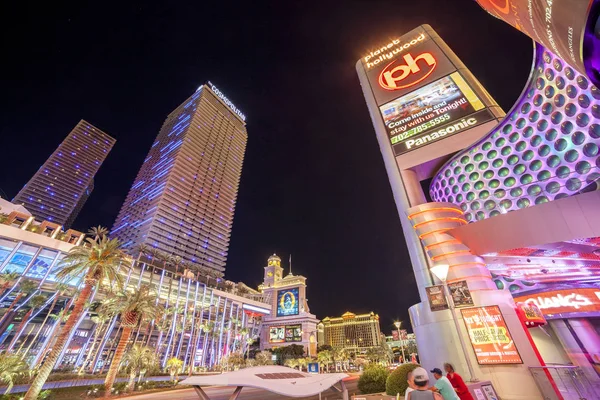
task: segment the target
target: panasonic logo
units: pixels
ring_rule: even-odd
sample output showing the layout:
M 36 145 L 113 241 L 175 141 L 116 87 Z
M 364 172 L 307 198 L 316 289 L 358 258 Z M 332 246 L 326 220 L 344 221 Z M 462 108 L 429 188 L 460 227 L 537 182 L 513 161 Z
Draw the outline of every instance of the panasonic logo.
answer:
M 459 122 L 429 134 L 422 136 L 418 138 L 407 140 L 405 143 L 407 149 L 421 146 L 425 144 L 436 140 L 449 134 L 457 132 L 470 127 L 476 125 L 478 121 L 472 117 L 467 119 L 463 119 Z

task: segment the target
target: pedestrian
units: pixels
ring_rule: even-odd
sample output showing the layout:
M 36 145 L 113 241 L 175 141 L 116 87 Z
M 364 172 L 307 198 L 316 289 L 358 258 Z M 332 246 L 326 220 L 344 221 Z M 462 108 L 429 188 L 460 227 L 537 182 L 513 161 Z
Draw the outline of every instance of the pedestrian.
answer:
M 460 400 L 474 400 L 473 397 L 469 391 L 467 386 L 462 378 L 459 374 L 455 372 L 453 365 L 449 363 L 444 363 L 444 370 L 446 371 L 448 379 L 454 388 Z
M 415 384 L 414 383 L 414 378 L 411 370 L 407 375 L 407 380 L 408 386 L 405 392 L 405 400 L 408 400 L 409 394 L 411 392 L 415 390 L 416 388 Z
M 430 371 L 435 376 L 436 382 L 433 390 L 439 392 L 442 396 L 444 400 L 460 400 L 456 392 L 448 378 L 443 375 L 442 371 L 438 368 L 435 368 Z
M 407 400 L 443 400 L 442 396 L 438 393 L 433 392 L 428 385 L 429 381 L 429 377 L 427 372 L 423 367 L 419 367 L 411 372 L 413 383 L 414 381 L 415 390 L 409 392 Z

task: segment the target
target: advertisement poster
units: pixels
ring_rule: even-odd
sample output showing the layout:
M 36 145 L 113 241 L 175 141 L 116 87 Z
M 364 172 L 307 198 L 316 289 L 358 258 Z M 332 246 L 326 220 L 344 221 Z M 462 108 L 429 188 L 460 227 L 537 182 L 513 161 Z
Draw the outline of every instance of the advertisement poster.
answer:
M 269 328 L 269 342 L 272 343 L 281 343 L 285 342 L 285 330 L 284 326 L 274 326 Z
M 462 280 L 464 281 L 460 281 L 449 283 L 448 285 L 453 301 L 455 307 L 459 308 L 464 307 L 470 307 L 475 306 L 469 289 L 466 281 Z
M 462 316 L 469 335 L 470 340 L 478 362 L 481 365 L 516 364 L 521 364 L 522 360 L 515 345 L 498 306 L 486 306 L 484 307 L 478 307 L 461 309 Z
M 481 387 L 483 390 L 487 398 L 487 400 L 499 400 L 499 398 L 494 389 L 492 385 L 482 385 Z
M 585 35 L 585 29 L 592 1 L 588 0 L 477 0 L 480 6 L 491 14 L 513 26 L 563 59 L 584 74 L 585 68 L 583 60 L 583 46 Z
M 476 400 L 487 400 L 481 389 L 477 388 L 476 388 L 472 390 L 475 394 L 476 398 Z
M 400 340 L 399 331 L 397 330 L 392 330 L 392 337 L 393 341 L 398 341 Z
M 291 289 L 279 290 L 277 293 L 277 317 L 295 315 L 299 314 L 299 288 L 293 288 Z
M 302 329 L 301 325 L 291 325 L 285 327 L 285 341 L 288 342 L 301 342 L 302 340 Z
M 428 85 L 379 107 L 392 144 L 402 142 L 414 136 L 428 131 L 436 127 L 440 127 L 454 122 L 484 108 L 484 105 L 458 72 L 454 72 L 450 75 L 440 79 Z
M 437 311 L 445 310 L 449 308 L 446 299 L 444 292 L 444 289 L 442 285 L 437 285 L 435 286 L 426 287 L 426 290 L 429 302 L 429 305 L 432 312 Z
M 407 330 L 400 330 L 400 339 L 404 341 L 405 340 L 407 340 L 408 336 L 407 338 L 408 333 Z

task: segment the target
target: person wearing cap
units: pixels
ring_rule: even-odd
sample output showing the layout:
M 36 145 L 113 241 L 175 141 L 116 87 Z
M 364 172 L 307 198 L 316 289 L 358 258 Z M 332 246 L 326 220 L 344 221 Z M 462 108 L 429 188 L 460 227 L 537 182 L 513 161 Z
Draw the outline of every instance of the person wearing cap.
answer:
M 444 363 L 444 369 L 447 374 L 446 376 L 451 383 L 455 390 L 460 400 L 474 400 L 473 397 L 469 391 L 467 386 L 462 378 L 459 374 L 455 372 L 453 365 L 449 363 Z
M 417 367 L 411 374 L 411 378 L 414 382 L 415 390 L 408 393 L 407 400 L 443 400 L 443 397 L 438 393 L 431 391 L 428 386 L 429 378 L 427 371 L 421 367 Z
M 430 371 L 435 376 L 436 382 L 433 390 L 439 392 L 442 396 L 444 400 L 460 400 L 456 392 L 448 378 L 443 375 L 442 371 L 438 368 L 435 368 Z

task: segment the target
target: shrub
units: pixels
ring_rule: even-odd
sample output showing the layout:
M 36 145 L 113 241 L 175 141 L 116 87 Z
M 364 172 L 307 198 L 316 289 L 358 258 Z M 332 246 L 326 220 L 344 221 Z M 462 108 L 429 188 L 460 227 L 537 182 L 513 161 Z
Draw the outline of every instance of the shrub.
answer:
M 389 374 L 388 369 L 379 365 L 373 364 L 366 367 L 364 371 L 360 377 L 358 383 L 358 388 L 362 394 L 379 393 L 386 391 L 386 380 Z
M 398 395 L 396 394 L 404 395 L 405 392 L 408 386 L 407 379 L 408 373 L 421 366 L 417 364 L 408 363 L 398 366 L 387 378 L 385 388 L 387 395 Z

